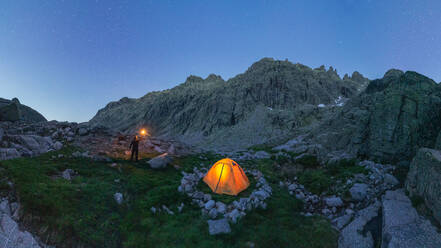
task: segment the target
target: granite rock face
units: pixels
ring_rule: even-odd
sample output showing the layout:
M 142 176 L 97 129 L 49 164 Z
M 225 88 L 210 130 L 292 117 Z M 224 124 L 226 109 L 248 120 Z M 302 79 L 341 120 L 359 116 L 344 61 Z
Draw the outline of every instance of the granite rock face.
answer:
M 0 121 L 17 121 L 36 122 L 40 122 L 47 121 L 41 114 L 29 107 L 21 104 L 17 98 L 10 100 L 0 98 Z
M 412 159 L 419 147 L 434 147 L 441 128 L 441 86 L 430 79 L 418 73 L 409 71 L 404 73 L 397 70 L 389 70 L 383 78 L 371 81 L 365 91 L 358 96 L 352 98 L 338 111 L 331 115 L 310 132 L 305 140 L 313 144 L 319 144 L 323 147 L 320 151 L 322 158 L 334 151 L 349 154 L 353 157 L 364 157 L 374 160 L 395 163 L 402 161 L 408 161 Z
M 194 76 L 187 78 L 186 82 L 172 89 L 159 92 L 152 92 L 138 99 L 124 98 L 117 102 L 110 103 L 95 116 L 89 123 L 93 125 L 102 125 L 122 131 L 132 131 L 144 124 L 154 136 L 172 137 L 184 142 L 204 148 L 221 148 L 225 150 L 233 150 L 270 141 L 277 138 L 283 138 L 298 127 L 308 124 L 314 120 L 314 116 L 325 110 L 317 105 L 335 106 L 337 99 L 350 98 L 356 94 L 369 81 L 358 74 L 354 74 L 356 81 L 349 77 L 344 80 L 340 79 L 335 70 L 331 68 L 327 71 L 323 68 L 313 69 L 300 64 L 293 64 L 287 61 L 281 61 L 265 58 L 252 65 L 246 72 L 226 81 L 215 75 L 211 75 L 204 79 Z
M 426 206 L 431 209 L 435 218 L 441 223 L 441 151 L 425 148 L 421 148 L 411 163 L 406 182 L 406 188 L 411 196 L 421 196 L 424 200 Z

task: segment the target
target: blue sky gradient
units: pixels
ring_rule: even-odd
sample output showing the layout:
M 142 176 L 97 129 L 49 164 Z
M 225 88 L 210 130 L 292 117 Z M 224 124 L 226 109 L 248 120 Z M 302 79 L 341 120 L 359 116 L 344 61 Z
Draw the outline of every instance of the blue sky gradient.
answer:
M 227 79 L 245 71 L 252 63 L 264 57 L 272 57 L 301 63 L 311 67 L 333 66 L 341 76 L 356 70 L 372 79 L 380 77 L 390 68 L 417 71 L 439 82 L 441 78 L 441 1 L 381 0 L 265 1 L 207 1 L 164 1 L 110 1 L 74 0 L 70 1 L 2 0 L 0 6 L 0 97 L 9 98 L 18 97 L 22 103 L 33 107 L 50 120 L 86 121 L 93 117 L 97 111 L 108 103 L 124 97 L 140 97 L 151 91 L 167 89 L 185 81 L 190 74 L 205 77 L 212 72 Z

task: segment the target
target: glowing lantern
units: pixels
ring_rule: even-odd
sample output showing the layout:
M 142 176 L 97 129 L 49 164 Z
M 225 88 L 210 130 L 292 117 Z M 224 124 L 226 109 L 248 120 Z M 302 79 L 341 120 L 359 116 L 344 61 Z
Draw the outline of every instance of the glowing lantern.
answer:
M 236 195 L 247 188 L 250 184 L 248 179 L 241 167 L 234 161 L 228 158 L 226 158 L 217 162 L 212 166 L 203 179 L 204 182 L 211 188 L 213 192 L 220 194 Z
M 140 130 L 140 134 L 143 136 L 147 135 L 147 133 L 146 128 L 145 130 L 144 128 Z

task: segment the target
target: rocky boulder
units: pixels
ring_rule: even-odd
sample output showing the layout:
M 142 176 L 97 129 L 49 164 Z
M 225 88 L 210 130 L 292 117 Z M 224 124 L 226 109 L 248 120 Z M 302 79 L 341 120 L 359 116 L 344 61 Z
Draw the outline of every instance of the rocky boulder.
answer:
M 212 235 L 222 234 L 226 234 L 231 232 L 231 229 L 227 219 L 225 218 L 218 220 L 208 220 L 207 222 L 209 226 L 209 234 Z
M 168 164 L 172 162 L 172 160 L 171 156 L 168 155 L 168 153 L 164 153 L 154 158 L 149 161 L 148 162 L 151 168 L 154 169 L 161 169 L 165 168 Z
M 412 161 L 406 182 L 406 188 L 411 196 L 419 196 L 423 198 L 426 206 L 431 209 L 435 218 L 441 223 L 441 154 L 441 150 L 436 150 L 424 148 L 421 148 L 415 157 Z
M 367 195 L 367 190 L 368 192 L 369 186 L 366 184 L 360 183 L 356 183 L 349 189 L 352 199 L 356 201 L 360 201 L 364 200 Z
M 11 203 L 6 199 L 0 199 L 0 243 L 1 247 L 18 247 L 35 248 L 39 248 L 40 246 L 36 239 L 32 235 L 32 234 L 22 228 L 14 219 L 15 212 L 17 211 L 18 207 L 14 206 L 18 203 Z
M 419 216 L 417 212 L 413 207 L 409 198 L 405 194 L 403 189 L 393 191 L 387 191 L 382 200 L 382 214 L 383 218 L 382 233 L 382 248 L 400 247 L 401 248 L 428 247 L 441 247 L 441 234 L 438 233 L 436 227 L 432 226 L 430 222 Z

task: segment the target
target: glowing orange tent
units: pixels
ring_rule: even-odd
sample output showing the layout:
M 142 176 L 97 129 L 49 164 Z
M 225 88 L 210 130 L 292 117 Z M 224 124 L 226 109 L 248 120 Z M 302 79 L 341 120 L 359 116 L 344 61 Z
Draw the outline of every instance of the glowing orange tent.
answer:
M 212 166 L 203 179 L 204 182 L 211 188 L 213 192 L 220 194 L 236 195 L 247 188 L 250 184 L 248 179 L 241 167 L 234 161 L 228 158 L 217 161 L 213 166 Z

